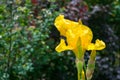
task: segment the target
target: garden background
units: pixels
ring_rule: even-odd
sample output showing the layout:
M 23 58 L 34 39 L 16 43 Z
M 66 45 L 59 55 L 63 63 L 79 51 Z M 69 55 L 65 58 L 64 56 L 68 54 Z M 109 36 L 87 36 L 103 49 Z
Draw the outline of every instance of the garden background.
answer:
M 92 29 L 94 36 L 93 42 L 95 41 L 94 40 L 98 38 L 106 42 L 106 47 L 104 50 L 100 51 L 97 54 L 95 71 L 92 80 L 120 80 L 120 30 L 120 0 L 0 0 L 0 80 L 77 80 L 77 73 L 75 63 L 75 58 L 74 54 L 70 51 L 63 52 L 61 53 L 57 53 L 54 48 L 58 45 L 60 37 L 60 35 L 56 28 L 55 29 L 54 22 L 55 18 L 60 14 L 64 14 L 66 19 L 69 19 L 75 21 L 82 20 L 84 24 L 88 26 Z M 87 63 L 87 61 L 90 53 L 86 51 L 85 59 Z

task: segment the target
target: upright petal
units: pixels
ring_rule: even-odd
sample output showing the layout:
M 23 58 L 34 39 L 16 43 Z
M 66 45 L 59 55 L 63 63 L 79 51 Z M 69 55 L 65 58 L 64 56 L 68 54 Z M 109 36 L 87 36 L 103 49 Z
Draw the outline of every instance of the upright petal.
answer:
M 64 35 L 63 36 L 66 34 L 66 30 L 63 25 L 64 25 L 64 15 L 60 15 L 55 19 L 55 23 L 54 24 L 60 33 L 60 35 Z
M 91 42 L 93 37 L 93 34 L 90 28 L 84 25 L 80 25 L 79 33 L 80 39 L 81 37 L 81 42 L 82 48 L 86 49 Z
M 60 15 L 55 19 L 55 23 L 54 24 L 60 33 L 60 35 L 65 36 L 66 36 L 66 34 L 67 30 L 72 28 L 77 27 L 75 26 L 79 24 L 78 23 L 67 19 L 64 19 L 64 15 Z
M 77 43 L 79 42 L 79 43 L 81 43 L 81 45 L 83 49 L 86 49 L 91 42 L 93 37 L 93 35 L 92 32 L 90 28 L 82 24 L 78 24 L 78 25 L 76 25 L 76 27 L 74 27 L 74 28 L 70 29 L 66 32 L 67 43 L 68 43 L 68 45 L 69 45 L 75 48 L 77 48 Z M 80 39 L 79 38 L 80 38 Z M 78 39 L 79 39 L 79 40 Z

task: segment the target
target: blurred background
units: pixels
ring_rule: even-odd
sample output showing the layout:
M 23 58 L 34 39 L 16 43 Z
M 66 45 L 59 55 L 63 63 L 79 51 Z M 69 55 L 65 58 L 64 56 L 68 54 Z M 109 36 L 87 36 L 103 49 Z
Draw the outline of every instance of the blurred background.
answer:
M 74 62 L 75 58 L 74 54 L 70 51 L 66 51 L 61 53 L 56 53 L 55 48 L 59 43 L 60 36 L 58 31 L 57 30 L 54 25 L 54 21 L 56 17 L 60 14 L 64 14 L 66 19 L 69 19 L 75 21 L 82 20 L 84 24 L 88 26 L 92 29 L 94 36 L 93 42 L 98 38 L 103 40 L 104 41 L 105 41 L 107 47 L 103 50 L 97 52 L 96 62 L 96 66 L 94 74 L 92 80 L 120 80 L 120 30 L 120 0 L 0 0 L 0 80 L 77 80 L 77 74 L 76 67 Z M 89 52 L 85 52 L 85 58 L 86 64 L 89 57 Z

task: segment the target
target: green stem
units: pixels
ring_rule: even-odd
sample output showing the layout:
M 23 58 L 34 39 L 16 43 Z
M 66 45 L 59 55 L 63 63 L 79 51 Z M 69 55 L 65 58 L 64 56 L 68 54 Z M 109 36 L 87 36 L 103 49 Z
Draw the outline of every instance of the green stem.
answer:
M 80 72 L 78 70 L 78 80 L 80 80 Z
M 83 67 L 84 72 L 85 76 L 84 74 L 85 77 L 85 80 L 87 80 L 86 73 L 86 65 L 85 63 Z
M 12 37 L 11 32 L 12 34 L 12 28 L 14 24 L 13 17 L 13 4 L 13 0 L 11 0 L 12 2 L 12 3 L 10 3 L 8 1 L 5 3 L 9 3 L 8 5 L 10 9 L 7 10 L 10 12 L 10 20 L 12 21 L 8 21 L 8 25 L 5 26 L 11 29 L 6 30 L 8 31 L 8 35 L 10 40 L 9 41 L 9 48 L 6 55 L 7 55 L 7 62 L 6 67 L 7 65 L 6 70 L 6 71 L 10 76 L 11 66 L 12 64 L 11 59 L 12 45 Z M 6 79 L 10 77 L 11 76 L 7 77 Z M 6 76 L 7 76 L 7 75 L 6 74 Z
M 84 61 L 84 59 L 80 59 L 76 58 L 76 62 L 77 72 L 78 80 L 82 80 L 82 73 Z

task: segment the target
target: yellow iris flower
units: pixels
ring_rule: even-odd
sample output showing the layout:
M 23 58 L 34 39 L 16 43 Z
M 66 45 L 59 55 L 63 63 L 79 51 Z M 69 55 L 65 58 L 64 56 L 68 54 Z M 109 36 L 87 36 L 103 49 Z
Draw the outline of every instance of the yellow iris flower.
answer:
M 81 77 L 79 76 L 82 76 L 82 80 L 86 79 L 85 78 L 84 70 L 83 72 L 82 70 L 84 62 L 84 54 L 85 50 L 92 50 L 90 58 L 88 63 L 87 74 L 89 74 L 88 70 L 89 72 L 89 69 L 92 73 L 94 68 L 94 66 L 92 70 L 89 68 L 91 64 L 91 62 L 94 62 L 95 61 L 96 51 L 97 50 L 101 50 L 105 48 L 106 47 L 105 43 L 101 40 L 98 39 L 94 42 L 96 43 L 91 43 L 93 36 L 93 34 L 90 28 L 85 25 L 83 25 L 81 21 L 77 22 L 72 21 L 67 19 L 64 19 L 64 15 L 60 15 L 55 19 L 55 23 L 54 23 L 56 27 L 60 33 L 60 35 L 65 37 L 66 39 L 67 40 L 63 39 L 60 39 L 60 43 L 59 44 L 56 48 L 57 53 L 58 52 L 61 52 L 67 50 L 71 50 L 75 53 L 76 59 L 76 64 L 78 72 L 78 80 L 80 80 Z M 89 73 L 91 74 L 90 77 L 88 75 L 87 78 L 91 79 L 91 75 L 93 74 Z M 96 63 L 92 63 L 93 65 Z M 82 73 L 82 75 L 79 74 Z
M 95 44 L 91 43 L 93 36 L 93 34 L 90 28 L 85 25 L 83 25 L 81 21 L 77 22 L 72 21 L 67 19 L 64 19 L 64 15 L 60 15 L 55 19 L 55 23 L 54 23 L 56 27 L 60 33 L 60 35 L 66 37 L 66 40 L 67 44 L 66 44 L 64 39 L 62 39 L 60 40 L 60 44 L 56 47 L 56 51 L 59 52 L 61 52 L 67 50 L 71 50 L 76 53 L 78 49 L 77 48 L 77 44 L 80 43 L 80 45 L 83 51 L 84 50 L 99 50 L 104 48 L 105 46 L 104 42 L 103 42 L 99 40 L 97 40 Z

